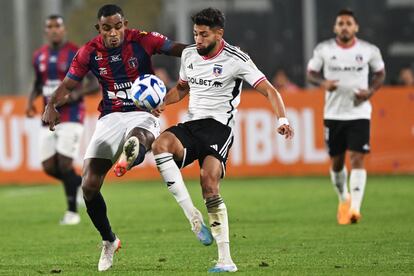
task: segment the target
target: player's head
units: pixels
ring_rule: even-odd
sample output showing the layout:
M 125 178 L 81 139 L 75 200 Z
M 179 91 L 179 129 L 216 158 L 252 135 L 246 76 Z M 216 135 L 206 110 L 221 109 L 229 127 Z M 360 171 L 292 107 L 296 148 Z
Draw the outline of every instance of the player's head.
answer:
M 359 26 L 357 20 L 357 19 L 352 10 L 346 9 L 342 9 L 337 14 L 334 26 L 334 32 L 336 35 L 338 40 L 343 43 L 346 43 L 354 39 L 355 35 L 358 31 L 359 30 Z
M 198 53 L 203 56 L 207 55 L 213 51 L 221 40 L 224 33 L 224 29 L 225 19 L 223 14 L 220 10 L 212 8 L 207 8 L 197 13 L 192 16 L 192 20 L 194 24 L 193 29 L 193 33 Z
M 128 21 L 124 18 L 124 14 L 122 10 L 118 5 L 108 4 L 101 7 L 98 12 L 97 16 L 98 22 L 95 26 L 98 31 L 102 36 L 104 43 L 107 48 L 113 48 L 117 47 L 121 45 L 124 39 L 124 34 L 127 27 Z
M 47 40 L 49 44 L 56 45 L 54 46 L 61 44 L 65 39 L 66 31 L 63 18 L 61 15 L 53 14 L 47 17 L 45 21 L 45 35 Z

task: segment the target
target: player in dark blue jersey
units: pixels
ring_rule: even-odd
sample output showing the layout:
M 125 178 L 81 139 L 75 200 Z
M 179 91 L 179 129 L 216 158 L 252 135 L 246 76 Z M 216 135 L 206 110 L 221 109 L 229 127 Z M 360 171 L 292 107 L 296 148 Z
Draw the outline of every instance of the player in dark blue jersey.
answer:
M 61 225 L 71 225 L 80 223 L 80 217 L 77 211 L 77 191 L 81 184 L 81 178 L 75 171 L 73 165 L 73 159 L 76 155 L 78 150 L 83 129 L 83 123 L 85 112 L 82 93 L 93 92 L 98 90 L 98 84 L 95 78 L 92 76 L 85 86 L 71 93 L 58 108 L 61 115 L 60 120 L 61 124 L 56 132 L 52 132 L 45 126 L 41 129 L 40 149 L 42 166 L 44 171 L 50 176 L 62 181 L 64 187 L 67 203 L 67 209 L 61 221 Z M 51 95 L 64 78 L 68 70 L 72 60 L 78 49 L 76 45 L 66 40 L 66 32 L 63 17 L 59 15 L 49 15 L 45 22 L 45 35 L 47 43 L 35 51 L 33 57 L 33 66 L 35 73 L 35 79 L 32 91 L 31 91 L 26 109 L 26 116 L 33 117 L 36 112 L 34 105 L 34 101 L 38 96 L 42 95 L 45 106 L 49 100 Z
M 84 158 L 82 186 L 88 214 L 102 237 L 103 247 L 98 266 L 99 271 L 107 270 L 112 266 L 114 253 L 120 248 L 120 241 L 112 230 L 106 212 L 106 205 L 100 190 L 106 174 L 119 157 L 127 161 L 126 169 L 143 161 L 147 151 L 151 149 L 151 144 L 159 134 L 159 120 L 150 113 L 139 110 L 130 98 L 129 89 L 136 78 L 142 74 L 153 74 L 151 56 L 157 53 L 180 57 L 186 45 L 173 42 L 164 36 L 157 33 L 149 33 L 132 29 L 127 29 L 128 22 L 124 17 L 123 11 L 117 5 L 105 5 L 99 9 L 97 28 L 99 35 L 81 47 L 74 59 L 67 75 L 61 84 L 54 93 L 43 115 L 43 120 L 53 129 L 58 121 L 59 114 L 55 107 L 57 102 L 75 88 L 86 73 L 90 71 L 97 77 L 102 87 L 102 100 L 99 106 L 101 114 Z

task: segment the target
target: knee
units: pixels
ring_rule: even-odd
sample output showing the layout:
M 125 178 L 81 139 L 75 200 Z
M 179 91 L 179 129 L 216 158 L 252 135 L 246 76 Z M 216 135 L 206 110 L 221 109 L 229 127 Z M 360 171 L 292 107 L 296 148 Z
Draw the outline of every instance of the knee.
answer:
M 54 164 L 42 164 L 43 169 L 46 174 L 53 177 L 58 178 L 59 178 L 59 174 L 58 167 Z
M 89 201 L 95 197 L 99 192 L 100 191 L 101 183 L 100 178 L 92 175 L 84 174 L 82 178 L 82 189 L 84 197 L 87 201 Z
M 158 138 L 153 142 L 151 147 L 153 154 L 159 154 L 164 152 L 168 152 L 169 148 L 169 144 L 167 139 L 166 139 L 161 136 Z
M 205 170 L 201 170 L 200 175 L 201 184 L 203 196 L 204 198 L 208 198 L 219 195 L 219 182 L 220 176 L 219 176 L 212 172 L 209 172 Z
M 364 168 L 364 162 L 363 155 L 361 154 L 357 154 L 355 155 L 351 155 L 350 157 L 351 167 L 354 169 L 360 169 Z
M 58 167 L 59 172 L 64 175 L 73 170 L 72 164 L 70 163 L 58 163 L 57 167 Z

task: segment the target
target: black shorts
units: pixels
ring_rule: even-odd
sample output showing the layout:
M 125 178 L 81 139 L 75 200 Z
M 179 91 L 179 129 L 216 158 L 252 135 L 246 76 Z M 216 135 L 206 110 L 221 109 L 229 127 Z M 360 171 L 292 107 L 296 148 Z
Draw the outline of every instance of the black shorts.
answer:
M 325 132 L 325 140 L 328 151 L 330 156 L 335 156 L 343 153 L 347 150 L 364 153 L 368 153 L 370 150 L 370 146 L 369 142 L 370 138 L 370 120 L 366 119 L 360 119 L 356 120 L 349 120 L 345 121 L 339 120 L 324 120 Z
M 225 170 L 228 154 L 233 142 L 233 134 L 231 128 L 213 119 L 201 119 L 178 124 L 169 128 L 166 130 L 174 134 L 181 142 L 184 148 L 184 156 L 183 160 L 176 161 L 178 167 L 182 168 L 190 164 L 195 160 L 198 159 L 200 167 L 201 167 L 206 156 L 211 155 L 221 161 L 222 165 L 222 178 L 225 174 Z

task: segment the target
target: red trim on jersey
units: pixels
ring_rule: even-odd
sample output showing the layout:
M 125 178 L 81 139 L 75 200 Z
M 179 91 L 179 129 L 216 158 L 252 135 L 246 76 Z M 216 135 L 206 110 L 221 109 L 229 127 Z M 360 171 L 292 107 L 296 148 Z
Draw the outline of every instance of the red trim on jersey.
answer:
M 342 43 L 337 39 L 335 39 L 337 45 L 342 48 L 345 49 L 347 49 L 353 47 L 356 43 L 357 40 L 356 37 L 354 37 L 350 45 L 346 45 Z
M 220 42 L 220 46 L 216 53 L 212 54 L 214 55 L 208 56 L 202 56 L 203 59 L 206 60 L 214 59 L 216 57 L 223 51 L 224 47 L 224 40 L 221 40 Z
M 255 89 L 258 85 L 259 84 L 263 81 L 267 80 L 265 76 L 262 77 L 256 81 L 253 85 L 253 86 Z
M 136 62 L 135 66 L 137 67 L 133 67 L 132 64 L 128 58 L 134 58 L 134 53 L 132 43 L 124 43 L 122 46 L 121 54 L 123 63 L 128 79 L 132 82 L 136 81 L 135 80 L 139 75 L 138 69 L 139 63 L 138 65 L 139 60 L 135 58 Z
M 188 81 L 182 80 L 180 77 L 179 82 L 182 83 L 184 84 L 189 82 Z

